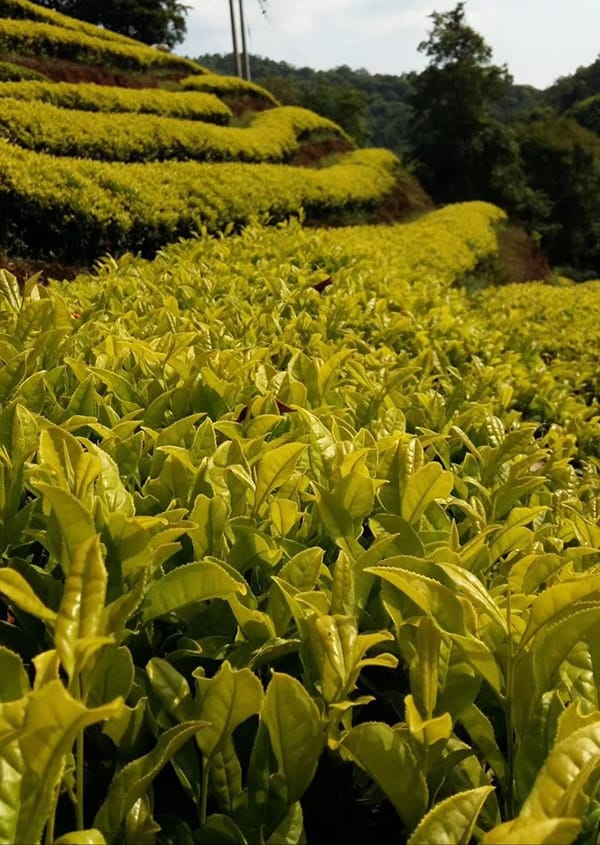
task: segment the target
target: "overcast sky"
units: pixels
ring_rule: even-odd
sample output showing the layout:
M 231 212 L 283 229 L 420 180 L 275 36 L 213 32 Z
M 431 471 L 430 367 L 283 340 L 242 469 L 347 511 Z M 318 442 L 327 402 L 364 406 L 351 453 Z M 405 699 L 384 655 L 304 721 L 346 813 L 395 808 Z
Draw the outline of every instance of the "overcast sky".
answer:
M 425 60 L 416 49 L 432 24 L 428 17 L 433 10 L 444 11 L 454 8 L 455 0 L 291 0 L 243 0 L 250 52 L 295 65 L 324 70 L 346 64 L 354 69 L 365 68 L 372 73 L 398 74 L 424 68 Z M 517 83 L 546 87 L 558 77 L 594 61 L 600 53 L 600 0 L 467 0 L 466 9 L 468 22 L 483 35 L 494 52 L 494 63 L 507 65 Z M 183 0 L 190 8 L 187 18 L 187 39 L 176 51 L 194 58 L 205 53 L 223 53 L 232 51 L 228 0 Z

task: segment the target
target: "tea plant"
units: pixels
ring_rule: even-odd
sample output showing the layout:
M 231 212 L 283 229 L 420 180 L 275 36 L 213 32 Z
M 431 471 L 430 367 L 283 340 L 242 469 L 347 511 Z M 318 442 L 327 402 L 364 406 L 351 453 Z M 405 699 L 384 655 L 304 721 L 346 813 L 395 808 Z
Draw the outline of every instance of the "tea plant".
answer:
M 596 396 L 582 390 L 594 362 L 594 344 L 577 346 L 578 368 L 565 369 L 572 324 L 558 322 L 551 336 L 536 322 L 541 287 L 504 288 L 502 321 L 498 293 L 469 294 L 459 282 L 497 249 L 495 232 L 504 215 L 491 205 L 472 203 L 446 208 L 406 225 L 306 231 L 298 221 L 267 228 L 254 223 L 238 235 L 182 241 L 163 250 L 151 263 L 129 255 L 100 262 L 94 275 L 43 288 L 32 278 L 21 292 L 12 276 L 1 272 L 0 332 L 0 588 L 5 618 L 0 623 L 0 842 L 298 843 L 352 831 L 357 839 L 383 835 L 407 843 L 594 842 L 598 834 L 600 747 L 599 656 L 596 633 L 600 618 L 598 462 L 593 449 L 599 416 Z M 593 334 L 598 285 L 582 285 L 568 306 Z M 558 288 L 543 288 L 549 310 Z
M 64 109 L 73 109 L 94 112 L 154 114 L 161 116 L 220 123 L 227 123 L 232 111 L 213 94 L 202 92 L 174 92 L 157 89 L 130 89 L 113 86 L 103 86 L 91 83 L 56 83 L 45 81 L 3 82 L 0 86 L 0 97 L 7 97 L 30 102 L 35 101 L 51 104 Z
M 257 114 L 248 128 L 214 125 L 210 123 L 144 114 L 109 112 L 91 113 L 87 111 L 61 108 L 52 104 L 0 96 L 0 129 L 7 140 L 23 148 L 45 152 L 57 156 L 71 156 L 108 161 L 152 161 L 171 160 L 275 162 L 288 160 L 298 149 L 300 138 L 326 132 L 338 138 L 349 140 L 336 124 L 308 110 L 290 106 L 274 108 Z

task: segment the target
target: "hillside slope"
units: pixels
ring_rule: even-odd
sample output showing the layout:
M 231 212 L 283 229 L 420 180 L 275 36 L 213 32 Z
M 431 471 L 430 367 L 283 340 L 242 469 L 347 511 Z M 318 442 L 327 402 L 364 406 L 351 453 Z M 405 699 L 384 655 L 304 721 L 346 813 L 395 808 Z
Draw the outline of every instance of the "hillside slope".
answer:
M 3 177 L 0 181 L 0 200 L 5 211 L 0 226 L 0 247 L 6 254 L 32 258 L 90 263 L 104 252 L 142 251 L 145 255 L 176 239 L 204 229 L 214 231 L 243 224 L 258 215 L 268 215 L 274 222 L 302 211 L 309 221 L 341 222 L 356 219 L 400 219 L 432 208 L 432 202 L 392 154 L 382 150 L 356 152 L 352 142 L 336 124 L 305 109 L 283 107 L 264 89 L 235 78 L 207 73 L 202 66 L 21 0 L 0 0 L 0 71 L 10 81 L 0 82 L 0 154 Z M 119 84 L 90 86 L 90 81 Z M 33 181 L 28 176 L 34 171 L 41 177 Z

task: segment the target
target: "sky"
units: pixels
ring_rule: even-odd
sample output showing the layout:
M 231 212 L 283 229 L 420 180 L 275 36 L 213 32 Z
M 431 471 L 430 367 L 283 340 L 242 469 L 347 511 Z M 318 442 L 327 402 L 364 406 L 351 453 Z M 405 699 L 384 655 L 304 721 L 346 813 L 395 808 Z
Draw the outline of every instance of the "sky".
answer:
M 364 68 L 372 73 L 400 74 L 413 70 L 422 70 L 427 60 L 416 50 L 432 25 L 428 16 L 433 10 L 441 12 L 455 8 L 456 0 L 299 0 L 243 0 L 249 52 L 298 66 L 326 69 L 347 65 L 353 69 Z M 600 53 L 600 0 L 466 0 L 466 21 L 482 35 L 493 50 L 493 63 L 507 65 L 516 83 L 545 88 L 558 78 L 594 61 Z M 187 39 L 175 52 L 193 58 L 206 53 L 226 53 L 231 51 L 231 35 L 228 0 L 182 0 L 190 7 L 187 16 Z

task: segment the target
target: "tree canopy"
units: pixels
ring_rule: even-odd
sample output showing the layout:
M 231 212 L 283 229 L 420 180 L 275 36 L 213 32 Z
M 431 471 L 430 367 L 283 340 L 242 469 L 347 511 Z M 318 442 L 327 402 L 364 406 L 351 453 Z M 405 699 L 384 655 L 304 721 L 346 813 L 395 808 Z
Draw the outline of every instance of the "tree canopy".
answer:
M 411 100 L 415 115 L 411 132 L 411 142 L 420 177 L 429 191 L 439 200 L 448 202 L 474 198 L 483 198 L 501 201 L 504 197 L 490 191 L 495 169 L 501 168 L 504 173 L 511 170 L 513 180 L 518 174 L 518 150 L 505 126 L 494 117 L 496 107 L 510 89 L 512 78 L 505 67 L 491 64 L 492 51 L 481 36 L 465 22 L 465 3 L 459 2 L 453 10 L 444 13 L 434 12 L 431 16 L 433 26 L 428 38 L 419 45 L 419 50 L 430 58 L 428 67 L 413 78 L 414 91 Z
M 39 4 L 77 18 L 99 25 L 149 44 L 160 43 L 171 48 L 183 41 L 186 33 L 186 17 L 188 6 L 176 0 L 118 0 L 118 2 L 106 2 L 106 0 L 38 0 Z

